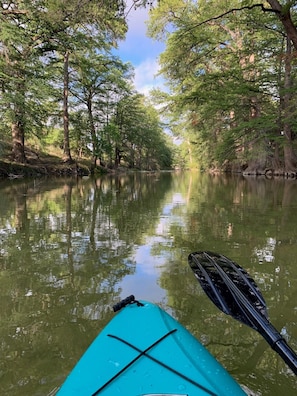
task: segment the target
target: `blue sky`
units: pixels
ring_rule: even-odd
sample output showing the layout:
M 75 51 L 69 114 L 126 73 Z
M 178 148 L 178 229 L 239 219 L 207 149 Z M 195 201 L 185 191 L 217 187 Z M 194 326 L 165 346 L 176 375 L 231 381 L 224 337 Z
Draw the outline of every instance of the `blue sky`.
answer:
M 130 62 L 135 67 L 135 78 L 134 83 L 137 90 L 142 93 L 147 94 L 151 88 L 162 85 L 162 78 L 155 76 L 158 70 L 158 56 L 165 48 L 164 43 L 161 43 L 146 37 L 146 31 L 147 27 L 145 22 L 148 18 L 149 10 L 141 8 L 136 10 L 132 7 L 127 17 L 129 29 L 126 36 L 126 40 L 119 43 L 118 56 L 125 62 Z M 127 10 L 131 7 L 128 5 Z M 127 2 L 131 4 L 131 0 Z

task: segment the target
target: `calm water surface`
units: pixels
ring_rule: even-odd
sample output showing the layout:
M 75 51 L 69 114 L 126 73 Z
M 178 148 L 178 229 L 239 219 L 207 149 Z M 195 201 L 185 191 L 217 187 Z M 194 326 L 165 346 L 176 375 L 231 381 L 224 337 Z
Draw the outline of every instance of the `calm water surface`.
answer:
M 113 316 L 111 306 L 120 299 L 133 293 L 138 299 L 147 299 L 162 306 L 188 328 L 216 357 L 241 384 L 246 386 L 252 395 L 297 395 L 296 378 L 259 334 L 220 312 L 206 297 L 194 277 L 187 263 L 188 253 L 198 250 L 212 250 L 226 255 L 239 263 L 250 273 L 260 287 L 266 300 L 271 321 L 287 339 L 293 348 L 297 349 L 297 180 L 271 180 L 235 177 L 201 175 L 196 173 L 164 173 L 160 174 L 137 174 L 103 177 L 99 179 L 65 180 L 0 181 L 0 395 L 47 395 L 61 384 L 75 363 L 97 334 Z

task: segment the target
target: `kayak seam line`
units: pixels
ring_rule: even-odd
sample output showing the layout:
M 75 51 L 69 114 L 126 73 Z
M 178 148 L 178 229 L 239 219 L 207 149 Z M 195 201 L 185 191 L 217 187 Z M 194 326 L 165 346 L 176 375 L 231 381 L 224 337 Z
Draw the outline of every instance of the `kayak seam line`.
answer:
M 151 349 L 156 345 L 162 341 L 167 337 L 176 331 L 177 331 L 177 329 L 173 329 L 164 335 L 159 339 L 157 340 L 151 345 L 143 351 L 140 350 L 141 353 L 132 360 L 124 367 L 117 373 L 104 384 L 96 391 L 90 396 L 95 396 L 97 395 L 104 389 L 113 381 L 126 370 L 141 357 L 144 355 Z M 112 338 L 116 338 L 118 336 L 110 335 L 112 334 L 107 334 L 107 336 Z
M 155 343 L 150 347 L 143 351 L 137 347 L 125 340 L 115 335 L 111 335 L 109 334 L 108 336 L 118 340 L 140 353 L 139 357 L 144 356 L 148 358 L 161 366 L 166 369 L 190 383 L 200 389 L 212 396 L 218 396 L 217 394 L 185 375 L 180 372 L 169 366 L 165 363 L 159 360 L 152 356 L 147 354 L 148 351 L 154 346 L 162 340 L 160 340 Z M 175 329 L 169 333 L 166 334 L 166 336 L 171 334 L 176 331 L 178 330 L 176 329 Z M 164 336 L 163 339 L 165 338 Z

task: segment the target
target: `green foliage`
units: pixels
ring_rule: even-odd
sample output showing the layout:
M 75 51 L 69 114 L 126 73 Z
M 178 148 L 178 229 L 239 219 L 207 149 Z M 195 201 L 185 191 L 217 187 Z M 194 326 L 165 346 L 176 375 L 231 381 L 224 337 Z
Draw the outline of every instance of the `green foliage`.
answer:
M 119 134 L 119 139 L 115 144 L 122 154 L 122 158 L 127 166 L 134 168 L 154 170 L 162 168 L 170 168 L 172 163 L 171 151 L 156 110 L 141 94 L 133 94 L 125 97 L 119 102 L 115 116 L 114 121 L 118 128 Z
M 108 5 L 103 1 L 96 5 L 84 0 L 80 2 L 58 0 L 54 1 L 26 1 L 18 2 L 11 8 L 4 4 L 2 6 L 1 22 L 0 37 L 1 46 L 0 67 L 1 71 L 0 78 L 1 89 L 0 102 L 0 110 L 7 129 L 13 124 L 18 125 L 22 140 L 28 134 L 40 134 L 47 126 L 52 115 L 59 110 L 59 101 L 62 96 L 58 88 L 62 86 L 61 74 L 59 74 L 59 52 L 70 48 L 74 52 L 83 41 L 90 40 L 89 34 L 91 29 L 93 36 L 100 38 L 102 44 L 111 46 L 116 38 L 122 38 L 125 31 L 125 21 L 122 15 L 116 15 L 115 11 L 118 9 L 118 1 L 113 1 Z M 99 31 L 97 25 L 100 20 L 101 24 Z
M 285 53 L 284 27 L 273 12 L 263 12 L 262 8 L 251 1 L 245 2 L 233 0 L 227 1 L 215 1 L 209 7 L 209 1 L 192 1 L 164 0 L 151 13 L 149 24 L 149 32 L 152 37 L 166 41 L 166 49 L 161 55 L 161 72 L 166 79 L 170 92 L 165 95 L 159 92 L 155 96 L 159 103 L 163 101 L 163 110 L 174 129 L 185 140 L 191 164 L 195 162 L 207 166 L 216 166 L 217 161 L 223 164 L 226 160 L 236 162 L 259 157 L 259 145 L 268 148 L 261 151 L 263 160 L 269 162 L 273 154 L 270 148 L 279 145 L 282 129 L 285 125 L 293 132 L 296 118 L 296 70 L 292 56 L 290 68 Z M 284 100 L 290 101 L 290 107 L 284 108 Z M 292 146 L 292 139 L 287 138 L 286 144 Z M 291 8 L 291 14 L 295 17 L 295 9 Z M 195 161 L 193 154 L 197 156 Z
M 120 166 L 123 159 L 130 166 L 133 162 L 132 157 L 137 152 L 140 168 L 166 166 L 170 166 L 170 155 L 162 136 L 163 132 L 157 115 L 146 109 L 135 93 L 131 82 L 133 71 L 131 65 L 125 64 L 112 54 L 112 49 L 116 47 L 118 39 L 123 39 L 127 29 L 124 10 L 125 2 L 120 0 L 101 0 L 94 2 L 87 0 L 38 0 L 33 2 L 29 1 L 14 2 L 14 7 L 9 8 L 6 3 L 2 4 L 0 35 L 0 105 L 1 135 L 18 134 L 17 147 L 34 137 L 34 142 L 38 138 L 44 151 L 48 145 L 64 146 L 65 136 L 69 137 L 71 150 L 75 150 L 75 155 L 92 157 L 93 161 L 100 158 L 110 166 Z M 66 71 L 65 58 L 66 52 L 69 56 Z M 136 6 L 143 6 L 146 2 L 137 2 Z M 65 105 L 69 116 L 65 116 Z M 67 94 L 67 106 L 64 102 Z M 22 160 L 26 160 L 23 152 Z M 66 75 L 69 81 L 65 82 Z

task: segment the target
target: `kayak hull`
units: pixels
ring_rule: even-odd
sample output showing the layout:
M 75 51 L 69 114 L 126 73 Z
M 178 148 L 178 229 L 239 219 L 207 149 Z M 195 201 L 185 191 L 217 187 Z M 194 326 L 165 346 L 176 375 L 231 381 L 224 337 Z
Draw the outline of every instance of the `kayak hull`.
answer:
M 130 304 L 121 310 L 109 323 L 96 338 L 74 368 L 59 391 L 58 396 L 78 395 L 83 396 L 99 395 L 106 396 L 126 395 L 133 396 L 158 395 L 198 395 L 236 395 L 240 396 L 245 394 L 241 388 L 227 372 L 203 346 L 198 340 L 173 318 L 158 306 L 142 300 L 140 304 Z

